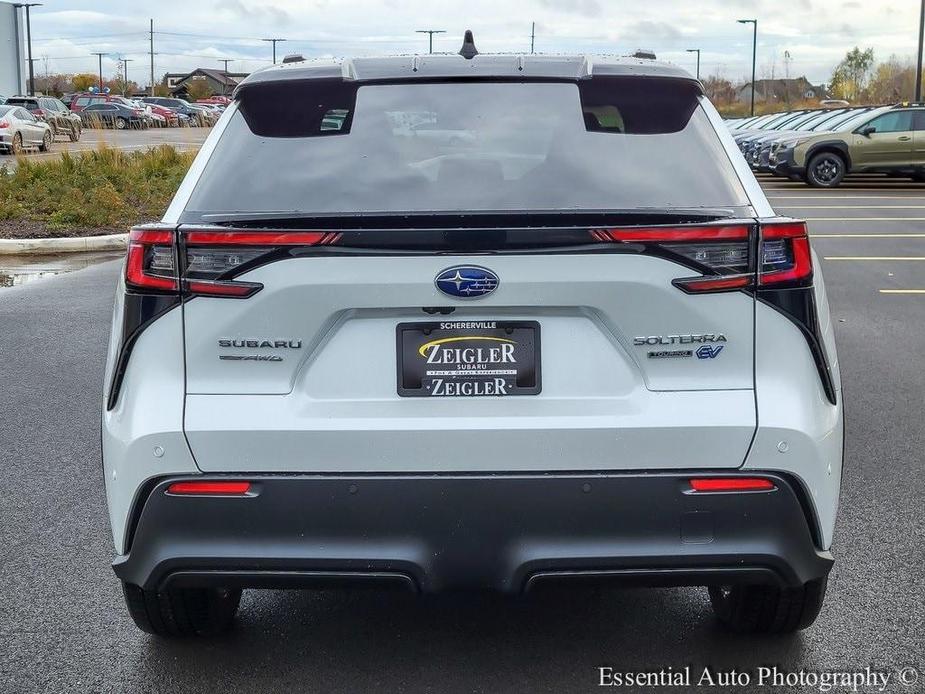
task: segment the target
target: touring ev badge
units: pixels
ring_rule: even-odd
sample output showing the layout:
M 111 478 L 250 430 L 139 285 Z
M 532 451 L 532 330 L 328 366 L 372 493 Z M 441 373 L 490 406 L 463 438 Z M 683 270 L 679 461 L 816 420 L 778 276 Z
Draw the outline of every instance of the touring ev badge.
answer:
M 484 267 L 462 265 L 448 268 L 439 273 L 435 279 L 435 284 L 438 290 L 449 296 L 460 298 L 477 298 L 485 296 L 493 292 L 498 286 L 500 281 L 497 275 Z

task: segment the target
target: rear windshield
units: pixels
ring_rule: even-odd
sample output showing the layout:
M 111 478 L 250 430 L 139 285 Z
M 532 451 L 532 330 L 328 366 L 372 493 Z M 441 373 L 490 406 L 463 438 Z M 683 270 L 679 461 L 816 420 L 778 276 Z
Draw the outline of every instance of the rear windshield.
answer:
M 618 210 L 743 207 L 749 202 L 693 87 L 667 80 L 596 78 L 583 83 L 521 82 L 403 83 L 358 86 L 338 80 L 320 84 L 256 87 L 244 94 L 192 194 L 184 219 L 239 213 L 351 215 L 360 214 Z
M 30 111 L 39 110 L 39 105 L 36 100 L 29 99 L 25 99 L 9 98 L 6 103 L 10 105 L 22 106 Z

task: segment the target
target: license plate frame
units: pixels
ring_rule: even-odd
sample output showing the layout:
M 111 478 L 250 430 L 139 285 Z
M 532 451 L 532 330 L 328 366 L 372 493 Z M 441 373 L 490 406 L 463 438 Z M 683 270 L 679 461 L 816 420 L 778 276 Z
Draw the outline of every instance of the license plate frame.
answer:
M 509 320 L 444 320 L 399 323 L 396 327 L 396 370 L 398 395 L 402 397 L 441 397 L 460 398 L 538 395 L 541 391 L 541 327 L 538 321 Z M 451 356 L 476 358 L 475 362 L 446 362 L 442 360 Z M 441 341 L 428 349 L 424 345 Z M 427 359 L 437 359 L 437 363 L 429 363 Z M 470 350 L 464 354 L 455 350 Z M 441 350 L 436 354 L 431 354 L 434 349 Z

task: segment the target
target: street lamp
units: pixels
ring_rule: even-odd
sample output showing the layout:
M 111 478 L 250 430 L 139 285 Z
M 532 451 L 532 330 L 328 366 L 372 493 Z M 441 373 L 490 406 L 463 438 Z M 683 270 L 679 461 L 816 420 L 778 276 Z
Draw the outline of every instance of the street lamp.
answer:
M 416 33 L 425 33 L 429 35 L 429 54 L 433 54 L 433 34 L 440 34 L 447 32 L 444 30 L 435 30 L 429 29 L 427 30 L 416 30 L 415 34 Z
M 700 59 L 701 49 L 686 49 L 686 52 L 696 53 L 696 76 L 699 81 L 700 78 Z
M 124 65 L 123 70 L 123 96 L 125 96 L 127 87 L 128 86 L 127 63 L 132 61 L 133 59 L 122 58 L 121 61 Z
M 272 46 L 273 64 L 276 65 L 276 44 L 279 42 L 284 42 L 287 40 L 284 38 L 262 38 L 261 40 L 265 42 L 271 42 Z
M 751 23 L 753 26 L 753 41 L 752 64 L 751 95 L 751 116 L 754 116 L 755 112 L 755 84 L 756 62 L 757 32 L 758 19 L 741 19 L 736 22 L 743 24 L 747 24 Z
M 915 89 L 915 102 L 920 103 L 922 99 L 923 63 L 923 43 L 925 43 L 925 0 L 922 0 L 920 14 L 918 50 L 916 64 Z
M 99 91 L 102 95 L 104 89 L 103 85 L 102 62 L 102 57 L 109 55 L 107 52 L 94 52 L 91 54 L 98 56 L 99 62 Z
M 222 62 L 224 65 L 224 70 L 223 72 L 225 80 L 222 86 L 222 95 L 224 96 L 227 90 L 228 72 L 228 63 L 233 62 L 233 59 L 218 59 L 218 62 Z
M 32 53 L 31 36 L 30 7 L 42 6 L 42 3 L 17 3 L 12 6 L 19 8 L 25 8 L 26 25 L 27 35 L 27 44 L 29 71 L 29 82 L 28 95 L 34 96 L 34 75 Z

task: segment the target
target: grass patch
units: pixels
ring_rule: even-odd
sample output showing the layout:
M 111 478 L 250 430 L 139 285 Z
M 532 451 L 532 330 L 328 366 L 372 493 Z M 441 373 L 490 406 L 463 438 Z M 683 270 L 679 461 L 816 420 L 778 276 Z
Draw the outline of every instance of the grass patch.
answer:
M 0 220 L 6 228 L 19 221 L 44 228 L 47 236 L 73 235 L 73 230 L 125 229 L 131 225 L 160 218 L 167 207 L 194 158 L 196 152 L 181 152 L 166 144 L 148 150 L 127 152 L 106 147 L 74 154 L 65 151 L 57 160 L 42 160 L 20 159 L 17 168 L 7 175 L 0 175 Z

